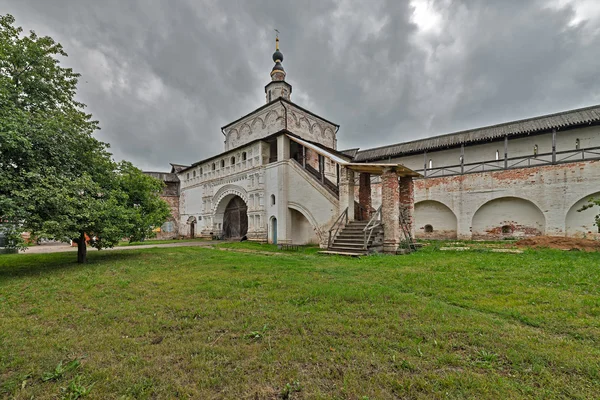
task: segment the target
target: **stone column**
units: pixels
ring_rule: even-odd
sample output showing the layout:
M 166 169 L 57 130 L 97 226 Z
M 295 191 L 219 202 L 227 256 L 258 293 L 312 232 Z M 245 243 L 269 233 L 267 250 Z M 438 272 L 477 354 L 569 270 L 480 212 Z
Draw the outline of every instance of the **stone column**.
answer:
M 367 220 L 371 217 L 370 212 L 372 206 L 371 195 L 371 183 L 370 185 L 371 175 L 368 173 L 360 173 L 359 182 L 359 204 L 365 209 L 360 219 Z
M 348 221 L 354 220 L 354 171 L 344 167 L 340 167 L 340 172 L 339 195 L 339 210 L 338 215 L 342 213 L 348 207 Z
M 382 192 L 382 219 L 384 231 L 383 252 L 395 254 L 400 243 L 401 238 L 399 222 L 400 193 L 399 190 L 400 186 L 398 177 L 395 171 L 391 168 L 386 168 L 381 176 Z
M 399 196 L 400 208 L 406 210 L 407 218 L 409 224 L 409 228 L 413 239 L 415 234 L 414 227 L 414 182 L 412 177 L 401 177 L 399 180 Z
M 290 158 L 290 138 L 285 135 L 280 135 L 277 139 L 277 160 L 279 161 L 286 160 Z

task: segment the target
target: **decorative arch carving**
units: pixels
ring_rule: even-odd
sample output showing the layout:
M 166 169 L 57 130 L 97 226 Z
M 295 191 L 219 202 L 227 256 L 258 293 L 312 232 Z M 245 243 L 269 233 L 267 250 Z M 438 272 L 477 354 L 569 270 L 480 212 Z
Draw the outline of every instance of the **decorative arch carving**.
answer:
M 239 140 L 241 136 L 245 134 L 251 135 L 250 134 L 252 133 L 252 129 L 248 123 L 245 123 L 240 127 L 239 132 L 237 135 L 237 137 Z
M 263 129 L 267 126 L 261 117 L 255 117 L 250 124 L 251 130 L 253 130 L 255 129 L 255 125 L 260 124 L 260 129 Z
M 223 213 L 227 204 L 223 201 L 226 197 L 230 198 L 233 196 L 239 196 L 248 206 L 248 195 L 245 189 L 237 185 L 227 184 L 222 187 L 217 191 L 213 197 L 212 201 L 213 207 L 213 211 L 215 214 L 219 213 Z
M 268 111 L 264 119 L 264 127 L 265 127 L 271 122 L 275 122 L 278 118 L 279 117 L 278 113 L 274 110 L 269 110 L 271 111 Z

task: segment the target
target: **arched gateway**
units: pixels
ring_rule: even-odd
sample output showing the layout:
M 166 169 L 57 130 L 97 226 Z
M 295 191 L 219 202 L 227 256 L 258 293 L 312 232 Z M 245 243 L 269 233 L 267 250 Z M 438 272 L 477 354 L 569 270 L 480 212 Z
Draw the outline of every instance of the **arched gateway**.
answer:
M 237 196 L 233 196 L 226 206 L 223 218 L 223 236 L 226 238 L 240 238 L 246 235 L 248 230 L 248 226 L 247 205 L 241 197 Z

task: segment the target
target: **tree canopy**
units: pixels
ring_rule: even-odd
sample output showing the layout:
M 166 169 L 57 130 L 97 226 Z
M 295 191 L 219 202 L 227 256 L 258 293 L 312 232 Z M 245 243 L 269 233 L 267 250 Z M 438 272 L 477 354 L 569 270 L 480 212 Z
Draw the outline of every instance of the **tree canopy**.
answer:
M 32 32 L 24 36 L 22 28 L 14 26 L 15 20 L 11 15 L 0 16 L 0 216 L 1 228 L 9 238 L 9 243 L 16 247 L 22 246 L 21 232 L 28 232 L 35 236 L 62 240 L 75 239 L 80 242 L 78 260 L 85 262 L 85 234 L 98 238 L 91 244 L 97 248 L 112 247 L 123 237 L 139 240 L 152 234 L 152 228 L 163 223 L 169 216 L 169 206 L 159 197 L 163 183 L 145 174 L 128 162 L 115 163 L 108 151 L 108 145 L 96 139 L 93 134 L 100 126 L 85 110 L 85 105 L 75 99 L 79 74 L 68 68 L 62 67 L 58 58 L 67 56 L 61 45 L 48 36 L 41 37 Z

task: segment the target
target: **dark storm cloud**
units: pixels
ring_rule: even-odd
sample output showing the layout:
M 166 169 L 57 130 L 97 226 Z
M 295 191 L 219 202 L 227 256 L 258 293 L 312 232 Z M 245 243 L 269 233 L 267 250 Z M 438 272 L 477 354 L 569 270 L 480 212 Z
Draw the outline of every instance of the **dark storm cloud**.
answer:
M 70 57 L 64 62 L 83 74 L 78 95 L 102 125 L 97 137 L 111 144 L 116 158 L 126 158 L 146 169 L 166 169 L 168 162 L 190 163 L 221 151 L 223 143 L 220 127 L 264 103 L 263 86 L 268 82 L 273 48 L 273 28 L 279 28 L 288 80 L 294 87 L 293 100 L 340 125 L 339 148 L 374 146 L 598 103 L 600 82 L 595 76 L 600 66 L 598 21 L 599 11 L 593 0 L 513 1 L 350 1 L 168 1 L 0 0 L 0 11 L 14 14 L 19 25 L 51 36 L 63 44 Z

